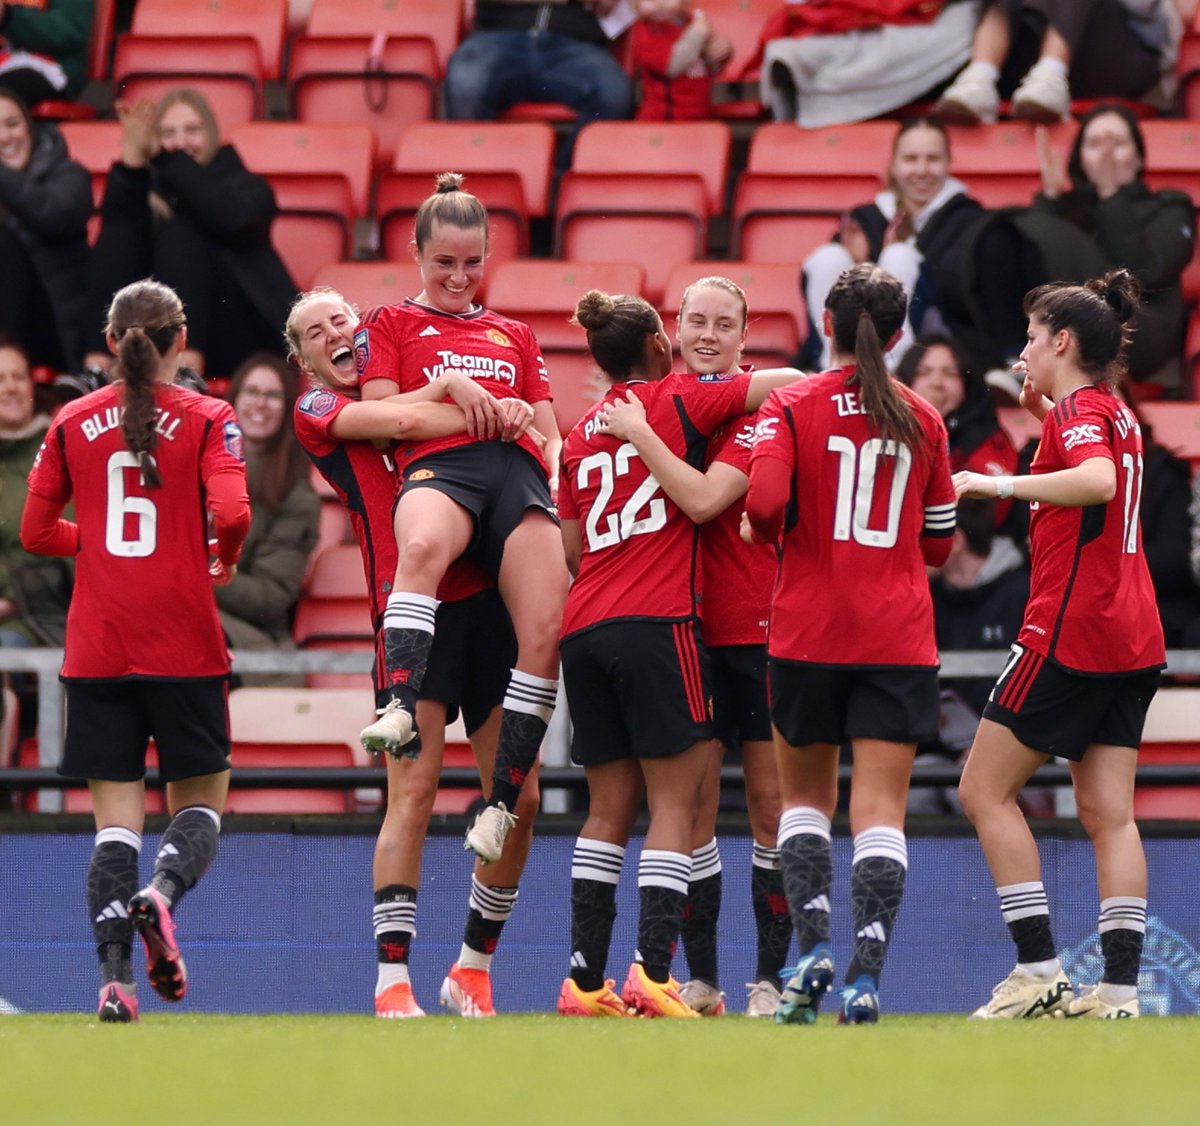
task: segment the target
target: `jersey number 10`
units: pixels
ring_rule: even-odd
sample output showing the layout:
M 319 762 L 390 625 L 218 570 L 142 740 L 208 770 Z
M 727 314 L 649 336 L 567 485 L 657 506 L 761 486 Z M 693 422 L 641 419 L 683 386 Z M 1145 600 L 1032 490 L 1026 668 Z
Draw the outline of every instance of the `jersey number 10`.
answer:
M 912 454 L 907 445 L 872 437 L 859 446 L 845 435 L 830 435 L 827 442 L 827 450 L 838 455 L 839 460 L 833 536 L 836 541 L 847 541 L 852 538 L 860 545 L 888 549 L 897 543 L 904 494 L 912 465 Z M 895 463 L 887 505 L 886 525 L 882 530 L 868 527 L 873 505 L 878 466 L 882 456 L 893 456 Z

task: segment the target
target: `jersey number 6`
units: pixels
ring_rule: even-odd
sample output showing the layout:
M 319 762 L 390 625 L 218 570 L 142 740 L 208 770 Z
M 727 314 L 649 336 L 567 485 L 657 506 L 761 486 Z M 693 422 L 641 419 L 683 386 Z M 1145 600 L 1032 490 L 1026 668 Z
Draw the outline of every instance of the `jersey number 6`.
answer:
M 126 451 L 111 454 L 107 464 L 107 500 L 105 546 L 110 555 L 128 558 L 139 558 L 151 555 L 156 547 L 157 523 L 157 509 L 153 501 L 147 497 L 129 496 L 125 490 L 125 472 L 131 469 L 140 472 L 141 466 L 137 455 Z M 126 537 L 128 517 L 136 518 L 136 535 L 131 539 Z

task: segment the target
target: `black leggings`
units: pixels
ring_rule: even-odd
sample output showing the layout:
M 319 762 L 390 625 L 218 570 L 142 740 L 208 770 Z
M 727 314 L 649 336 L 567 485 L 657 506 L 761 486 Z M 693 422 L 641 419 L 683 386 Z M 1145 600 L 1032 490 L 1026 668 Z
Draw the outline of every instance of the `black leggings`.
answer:
M 1131 29 L 1128 11 L 1116 0 L 994 0 L 1008 14 L 1013 39 L 1001 73 L 999 85 L 1001 96 L 1007 98 L 1040 55 L 1042 39 L 1048 24 L 1061 34 L 1072 52 L 1069 79 L 1072 97 L 1093 99 L 1107 97 L 1140 98 L 1155 86 L 1163 72 L 1158 54 L 1140 42 Z

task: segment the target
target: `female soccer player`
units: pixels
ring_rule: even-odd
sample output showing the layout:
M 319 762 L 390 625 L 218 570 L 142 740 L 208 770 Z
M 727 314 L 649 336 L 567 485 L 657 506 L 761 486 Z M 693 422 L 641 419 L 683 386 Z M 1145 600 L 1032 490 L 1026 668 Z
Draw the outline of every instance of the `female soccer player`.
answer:
M 467 434 L 404 445 L 397 452 L 402 483 L 394 514 L 399 560 L 384 619 L 383 644 L 391 699 L 378 720 L 363 731 L 364 746 L 392 754 L 417 753 L 415 710 L 433 640 L 438 586 L 451 563 L 467 552 L 495 577 L 516 634 L 519 651 L 504 698 L 500 735 L 489 802 L 467 835 L 466 847 L 490 863 L 499 859 L 520 790 L 535 762 L 555 703 L 558 681 L 558 635 L 568 579 L 563 561 L 547 466 L 556 464 L 560 445 L 543 361 L 531 331 L 522 323 L 494 314 L 475 303 L 487 250 L 488 215 L 481 201 L 461 189 L 462 177 L 446 172 L 416 214 L 414 242 L 424 288 L 417 298 L 372 312 L 354 336 L 355 356 L 364 400 L 426 389 L 443 372 L 465 373 L 468 392 L 457 396 L 469 419 Z M 520 397 L 534 405 L 534 424 L 547 439 L 544 452 L 529 434 L 509 443 L 490 441 L 486 426 L 497 417 L 500 400 Z
M 946 431 L 937 410 L 888 375 L 883 351 L 899 337 L 906 309 L 901 283 L 879 267 L 864 263 L 842 273 L 826 300 L 823 322 L 838 367 L 774 394 L 760 413 L 747 502 L 746 533 L 759 543 L 781 542 L 780 571 L 772 602 L 768 647 L 770 688 L 783 806 L 778 837 L 786 892 L 801 955 L 774 1016 L 778 1023 L 811 1023 L 835 973 L 829 941 L 831 873 L 830 820 L 837 804 L 839 747 L 849 740 L 853 749 L 850 820 L 854 843 L 851 891 L 855 940 L 838 1020 L 863 1024 L 877 1021 L 879 979 L 904 887 L 908 853 L 903 829 L 909 778 L 917 741 L 936 735 L 938 712 L 937 656 L 931 600 L 923 566 L 945 562 L 954 530 L 954 494 L 948 469 Z
M 175 938 L 172 912 L 214 859 L 229 777 L 230 745 L 226 699 L 229 662 L 211 586 L 230 581 L 250 519 L 240 431 L 230 404 L 172 385 L 186 341 L 184 310 L 175 292 L 156 282 L 142 280 L 117 292 L 108 311 L 107 340 L 117 359 L 115 382 L 61 408 L 31 470 L 21 538 L 29 551 L 77 557 L 63 668 L 67 706 L 63 775 L 89 779 L 97 830 L 88 876 L 88 903 L 101 964 L 100 1020 L 118 1022 L 137 1021 L 138 1009 L 130 963 L 133 928 L 139 931 L 145 945 L 150 983 L 164 1000 L 180 1001 L 188 988 L 186 969 Z M 136 891 L 145 808 L 145 756 L 149 738 L 155 739 L 171 820 L 163 835 L 151 884 Z M 206 510 L 216 532 L 216 560 L 209 562 Z M 77 523 L 59 518 L 73 497 Z
M 757 966 L 746 1009 L 748 1016 L 770 1018 L 776 1009 L 791 933 L 776 842 L 780 802 L 766 685 L 766 631 L 777 560 L 772 546 L 746 546 L 739 537 L 740 499 L 747 490 L 754 420 L 739 417 L 722 425 L 710 441 L 704 473 L 673 454 L 649 424 L 640 401 L 633 395 L 609 404 L 605 417 L 610 434 L 631 441 L 667 495 L 700 525 L 702 588 L 700 607 L 702 634 L 712 662 L 714 720 L 720 741 L 707 773 L 694 839 L 693 868 L 681 934 L 692 978 L 680 988 L 681 997 L 703 1015 L 719 1015 L 725 1008 L 718 981 L 716 932 L 721 899 L 722 867 L 714 831 L 720 795 L 720 761 L 726 745 L 740 744 L 747 805 L 754 843 L 751 871 L 751 896 L 757 931 Z M 714 276 L 698 280 L 683 292 L 677 337 L 686 369 L 698 379 L 737 374 L 748 325 L 745 293 L 729 278 Z
M 558 1012 L 568 1015 L 621 1015 L 625 1007 L 646 1016 L 694 1017 L 668 972 L 693 869 L 692 840 L 703 781 L 716 755 L 708 658 L 696 621 L 696 526 L 665 494 L 632 445 L 606 433 L 602 411 L 634 383 L 649 419 L 673 453 L 702 462 L 707 439 L 720 424 L 760 405 L 771 388 L 795 377 L 795 372 L 721 375 L 703 381 L 687 374 L 668 376 L 672 350 L 657 313 L 641 298 L 590 292 L 578 304 L 575 320 L 586 329 L 592 355 L 614 384 L 605 399 L 581 418 L 564 443 L 560 491 L 563 543 L 574 580 L 562 622 L 564 675 L 575 728 L 574 756 L 586 769 L 590 799 L 588 819 L 576 844 L 572 869 L 572 969 L 559 994 Z M 615 892 L 626 844 L 644 792 L 649 800 L 650 823 L 639 862 L 640 912 L 637 953 L 619 999 L 604 975 L 614 913 Z
M 476 564 L 454 564 L 439 588 L 438 629 L 417 711 L 425 746 L 418 760 L 387 757 L 388 801 L 375 852 L 373 917 L 378 959 L 375 1011 L 379 1017 L 404 1018 L 424 1015 L 414 996 L 407 968 L 415 926 L 422 849 L 437 791 L 448 711 L 461 707 L 485 788 L 490 786 L 502 701 L 515 648 L 510 622 L 491 581 Z M 289 317 L 286 331 L 291 354 L 314 387 L 296 403 L 296 433 L 313 461 L 347 508 L 361 550 L 374 623 L 378 630 L 398 558 L 391 517 L 397 478 L 387 442 L 428 440 L 465 431 L 465 413 L 454 403 L 361 401 L 350 349 L 359 314 L 335 290 L 317 289 L 300 296 Z M 461 1015 L 482 1017 L 494 1014 L 489 972 L 492 954 L 517 898 L 517 885 L 530 845 L 539 795 L 535 769 L 517 802 L 518 824 L 506 841 L 501 859 L 486 870 L 477 862 L 462 950 L 443 985 L 443 1001 Z M 528 425 L 533 410 L 518 399 L 508 399 L 498 404 L 508 420 L 501 436 L 512 439 Z M 386 704 L 389 693 L 377 653 L 375 686 L 377 703 Z M 442 398 L 458 376 L 431 385 L 427 395 Z
M 1112 388 L 1122 368 L 1128 326 L 1139 310 L 1138 285 L 1128 270 L 1117 270 L 1082 286 L 1054 283 L 1030 291 L 1023 306 L 1029 319 L 1021 401 L 1042 423 L 1042 437 L 1029 475 L 993 478 L 963 471 L 953 477 L 959 496 L 1017 498 L 1031 502 L 1031 589 L 1022 629 L 986 707 L 959 786 L 963 807 L 976 829 L 1000 896 L 1002 914 L 1017 946 L 1017 966 L 973 1016 L 988 1019 L 1012 1019 L 1060 1013 L 1096 1018 L 1137 1017 L 1137 977 L 1146 921 L 1147 872 L 1132 806 L 1136 763 L 1144 721 L 1165 661 L 1164 640 L 1139 528 L 1143 454 L 1139 424 Z M 1015 801 L 1018 790 L 1051 755 L 1068 758 L 1081 821 L 1093 842 L 1100 895 L 1099 933 L 1105 962 L 1104 981 L 1075 997 L 1056 955 L 1036 843 Z

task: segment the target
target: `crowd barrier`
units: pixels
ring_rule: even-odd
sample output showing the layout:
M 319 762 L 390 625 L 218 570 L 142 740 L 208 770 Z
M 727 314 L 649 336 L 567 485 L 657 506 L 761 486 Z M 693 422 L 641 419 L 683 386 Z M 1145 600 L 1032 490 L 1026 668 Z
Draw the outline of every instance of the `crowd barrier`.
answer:
M 375 973 L 370 880 L 373 834 L 318 833 L 296 823 L 296 831 L 240 832 L 230 825 L 210 874 L 182 903 L 176 919 L 192 982 L 183 1004 L 167 1007 L 143 983 L 138 996 L 144 1012 L 370 1012 Z M 908 886 L 882 982 L 883 1011 L 966 1013 L 989 997 L 992 986 L 1012 968 L 1012 947 L 980 849 L 974 838 L 909 836 Z M 0 1009 L 93 1012 L 97 985 L 94 943 L 83 900 L 92 833 L 14 832 L 0 836 L 0 900 L 10 906 L 0 937 Z M 514 915 L 507 925 L 493 967 L 496 1007 L 507 1012 L 552 1010 L 569 958 L 569 886 L 573 836 L 536 837 Z M 1151 898 L 1140 997 L 1145 1014 L 1200 1013 L 1200 939 L 1192 885 L 1200 838 L 1177 836 L 1147 840 Z M 472 867 L 457 835 L 431 837 L 426 845 L 411 968 L 417 1000 L 435 1013 L 440 982 L 459 951 Z M 1067 972 L 1075 982 L 1096 982 L 1102 969 L 1096 926 L 1097 898 L 1092 853 L 1087 841 L 1057 835 L 1040 841 L 1054 928 Z M 721 980 L 733 1012 L 744 1007 L 744 983 L 754 979 L 754 923 L 749 897 L 750 839 L 726 835 L 720 839 L 725 889 L 719 933 Z M 637 908 L 636 866 L 641 840 L 634 839 L 626 856 L 608 973 L 620 980 L 633 954 Z M 833 942 L 839 967 L 847 966 L 851 938 L 848 885 L 852 841 L 834 836 Z M 158 839 L 148 834 L 142 852 L 143 870 L 151 865 Z

